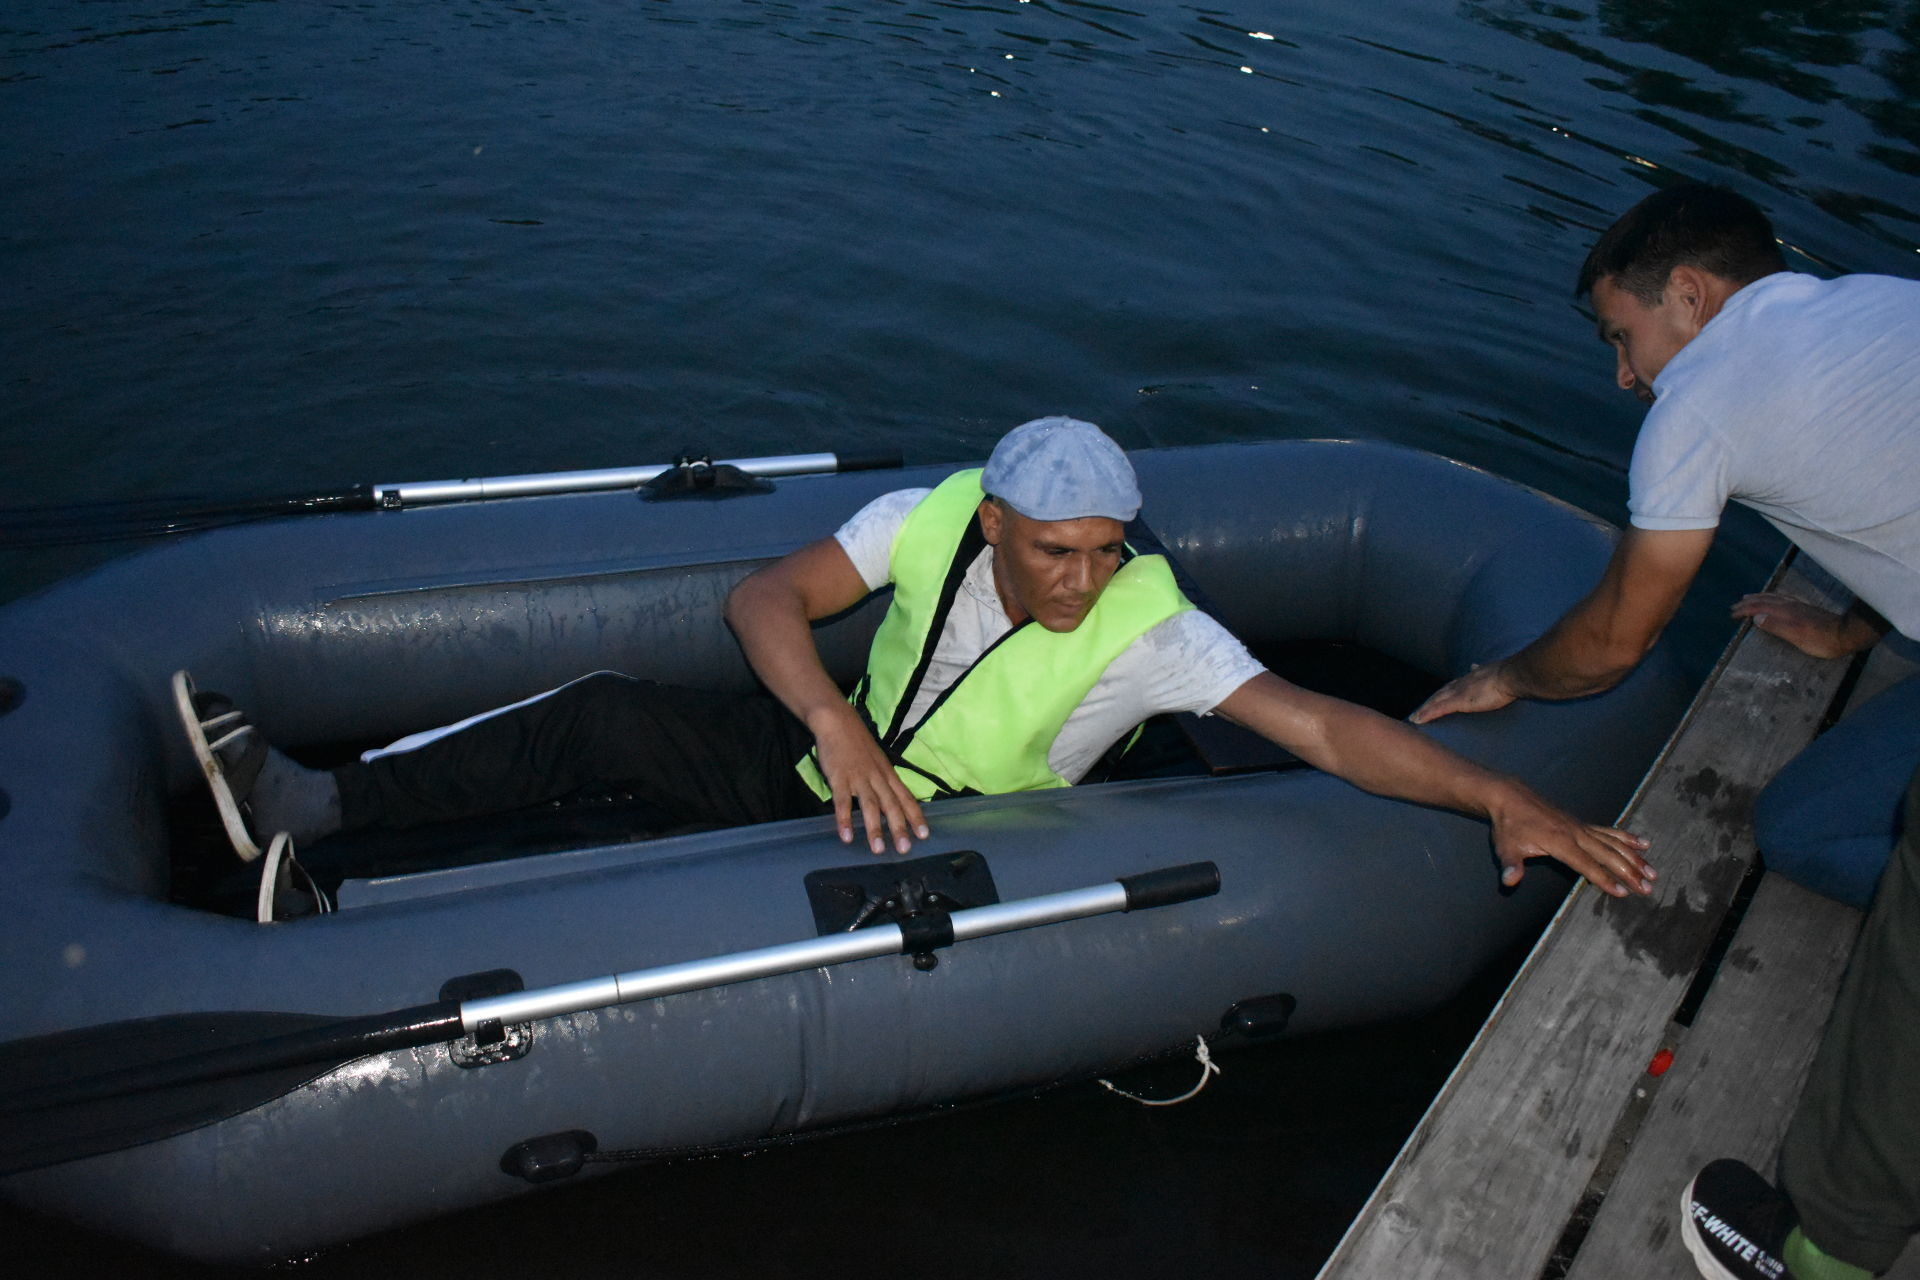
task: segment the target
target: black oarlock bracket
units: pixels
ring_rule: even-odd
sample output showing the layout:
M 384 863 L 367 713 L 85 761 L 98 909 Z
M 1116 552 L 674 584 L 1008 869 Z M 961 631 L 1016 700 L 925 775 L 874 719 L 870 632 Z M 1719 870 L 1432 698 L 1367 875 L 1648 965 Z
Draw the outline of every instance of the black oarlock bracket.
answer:
M 718 499 L 746 494 L 772 492 L 775 486 L 769 480 L 749 474 L 734 464 L 713 463 L 710 456 L 687 453 L 678 457 L 672 467 L 638 486 L 637 491 L 642 500 L 657 501 L 684 498 Z
M 915 911 L 898 920 L 903 940 L 902 951 L 912 955 L 914 967 L 921 971 L 930 971 L 938 965 L 938 958 L 932 952 L 954 944 L 954 933 L 951 919 L 946 911 L 935 906 Z
M 475 1068 L 500 1064 L 526 1056 L 535 1041 L 533 1023 L 503 1024 L 497 1020 L 487 1020 L 470 1034 L 452 1042 L 449 1047 L 450 1056 L 458 1067 Z M 439 999 L 458 1003 L 522 991 L 526 987 L 520 975 L 511 969 L 496 969 L 452 978 L 442 985 Z
M 804 884 L 820 936 L 901 920 L 918 910 L 934 909 L 953 911 L 996 904 L 1001 901 L 986 859 L 975 850 L 962 850 L 899 861 L 875 862 L 815 870 L 805 875 Z

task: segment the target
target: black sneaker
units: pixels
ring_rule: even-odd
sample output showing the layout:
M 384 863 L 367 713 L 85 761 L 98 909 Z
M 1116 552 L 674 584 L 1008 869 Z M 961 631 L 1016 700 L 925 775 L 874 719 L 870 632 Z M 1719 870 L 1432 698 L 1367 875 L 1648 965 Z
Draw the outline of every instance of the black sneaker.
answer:
M 1681 1236 L 1701 1275 L 1711 1280 L 1784 1280 L 1789 1275 L 1782 1255 L 1787 1237 L 1798 1221 L 1790 1199 L 1747 1165 L 1734 1159 L 1718 1159 L 1702 1168 L 1681 1196 Z

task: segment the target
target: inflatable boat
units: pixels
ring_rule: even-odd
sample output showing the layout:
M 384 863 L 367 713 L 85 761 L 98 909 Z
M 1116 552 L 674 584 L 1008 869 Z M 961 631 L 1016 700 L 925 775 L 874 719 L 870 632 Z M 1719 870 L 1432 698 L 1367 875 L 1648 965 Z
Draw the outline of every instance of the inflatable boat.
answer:
M 941 801 L 927 809 L 933 835 L 903 862 L 839 844 L 826 818 L 637 838 L 617 827 L 500 852 L 504 822 L 468 829 L 469 855 L 343 865 L 326 887 L 333 911 L 263 924 L 194 896 L 180 813 L 202 790 L 168 687 L 180 667 L 250 710 L 271 739 L 318 758 L 516 700 L 599 668 L 722 690 L 754 683 L 720 615 L 727 590 L 754 567 L 825 534 L 882 491 L 938 483 L 941 467 L 782 478 L 753 491 L 643 502 L 630 491 L 549 494 L 302 516 L 205 532 L 118 561 L 0 610 L 0 854 L 13 909 L 0 942 L 0 1106 L 6 1113 L 0 1195 L 28 1208 L 198 1260 L 260 1263 L 639 1160 L 765 1144 L 1075 1080 L 1175 1051 L 1395 1018 L 1435 1006 L 1552 914 L 1571 880 L 1547 864 L 1504 891 L 1484 823 L 1368 795 L 1322 773 L 1208 756 L 1068 789 Z M 1437 681 L 1527 642 L 1594 582 L 1611 548 L 1611 526 L 1538 493 L 1438 457 L 1366 442 L 1283 442 L 1144 451 L 1134 455 L 1152 529 L 1220 618 L 1262 655 L 1310 640 L 1351 646 Z M 1664 649 L 1604 697 L 1447 719 L 1426 731 L 1593 821 L 1615 817 L 1684 706 L 1678 667 Z M 850 682 L 884 604 L 876 599 L 817 628 L 830 669 Z

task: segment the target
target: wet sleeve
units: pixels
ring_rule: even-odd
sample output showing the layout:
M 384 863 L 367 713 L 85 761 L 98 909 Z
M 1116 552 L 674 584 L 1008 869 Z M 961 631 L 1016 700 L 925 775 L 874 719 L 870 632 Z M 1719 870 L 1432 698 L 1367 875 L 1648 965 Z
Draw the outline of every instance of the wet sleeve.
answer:
M 1241 642 L 1214 618 L 1198 609 L 1183 612 L 1160 623 L 1140 637 L 1127 653 L 1138 658 L 1150 713 L 1186 711 L 1207 715 L 1245 682 L 1265 670 Z
M 878 590 L 890 581 L 890 557 L 892 544 L 908 513 L 932 491 L 928 488 L 913 488 L 887 493 L 871 501 L 846 522 L 835 534 L 836 539 L 847 554 L 869 591 Z
M 1716 528 L 1731 490 L 1731 459 L 1720 434 L 1681 406 L 1656 405 L 1648 414 L 1637 439 L 1629 469 L 1629 508 L 1632 525 L 1646 530 L 1691 530 Z

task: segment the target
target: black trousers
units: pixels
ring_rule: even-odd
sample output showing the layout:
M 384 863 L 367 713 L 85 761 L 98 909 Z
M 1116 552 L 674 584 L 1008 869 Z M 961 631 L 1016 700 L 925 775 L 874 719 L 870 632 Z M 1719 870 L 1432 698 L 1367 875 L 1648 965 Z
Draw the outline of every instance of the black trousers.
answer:
M 741 825 L 828 812 L 793 767 L 813 743 L 804 726 L 771 696 L 707 693 L 601 671 L 421 746 L 337 768 L 344 830 L 371 827 L 403 828 L 527 807 L 596 786 L 624 790 L 681 824 Z

